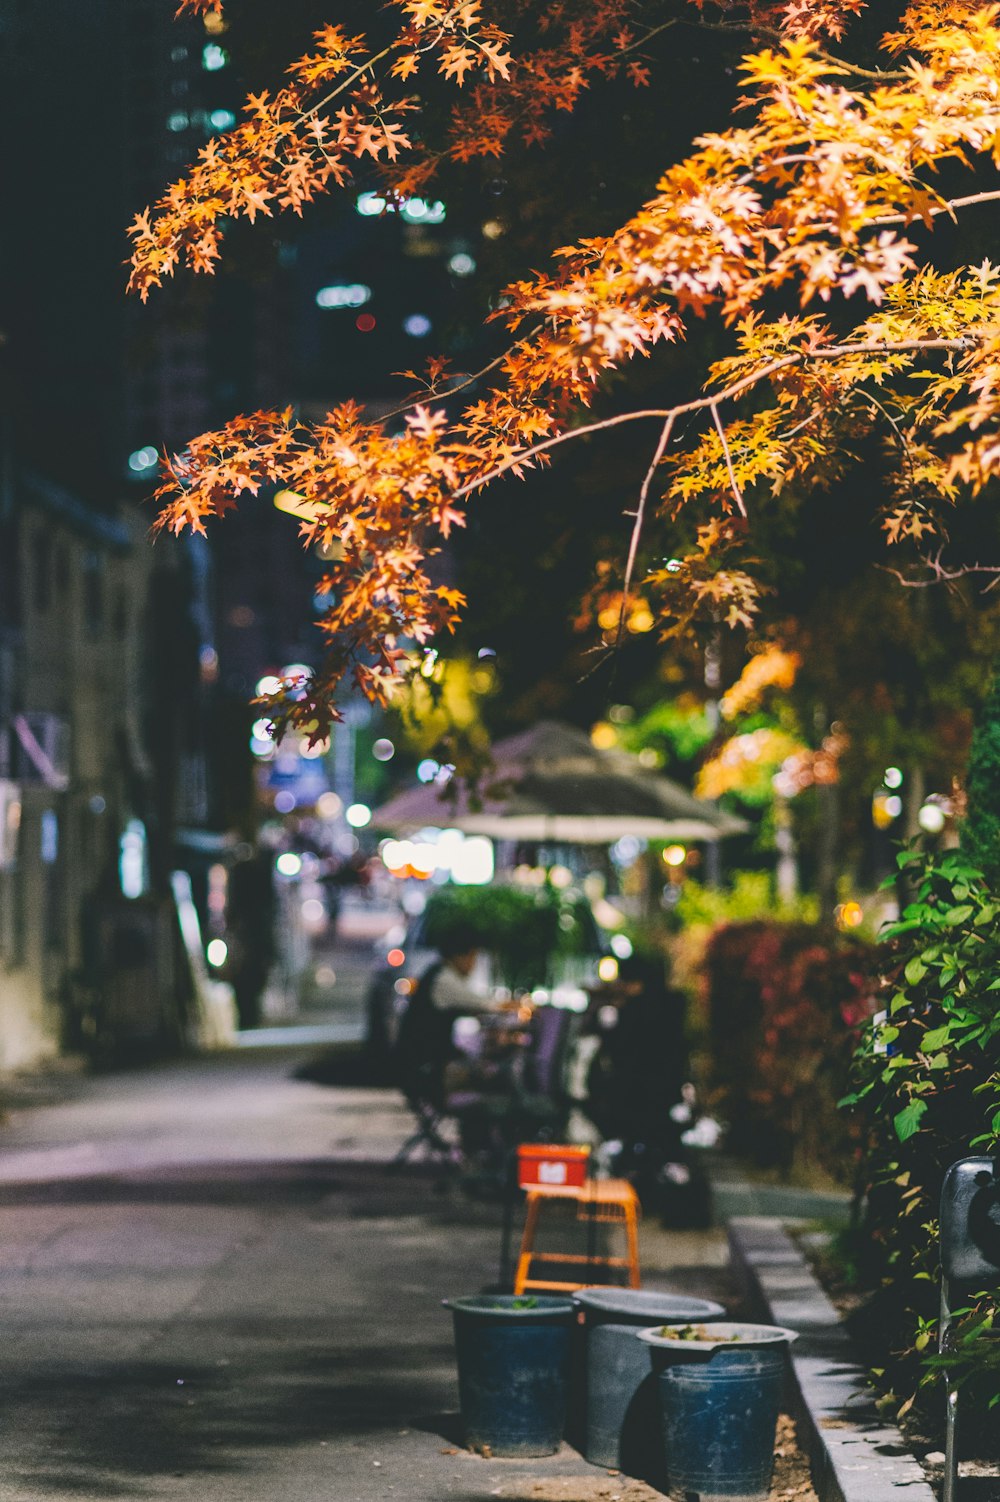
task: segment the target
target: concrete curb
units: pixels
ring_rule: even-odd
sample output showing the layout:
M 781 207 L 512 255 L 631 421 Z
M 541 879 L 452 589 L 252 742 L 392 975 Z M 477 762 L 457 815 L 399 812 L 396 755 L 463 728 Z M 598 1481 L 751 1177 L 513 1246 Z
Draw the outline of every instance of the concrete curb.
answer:
M 728 1223 L 732 1267 L 750 1306 L 772 1322 L 801 1332 L 792 1349 L 792 1366 L 801 1440 L 811 1456 L 814 1484 L 821 1502 L 933 1502 L 936 1497 L 917 1461 L 909 1454 L 900 1431 L 878 1414 L 866 1377 L 838 1313 L 778 1218 L 736 1217 Z

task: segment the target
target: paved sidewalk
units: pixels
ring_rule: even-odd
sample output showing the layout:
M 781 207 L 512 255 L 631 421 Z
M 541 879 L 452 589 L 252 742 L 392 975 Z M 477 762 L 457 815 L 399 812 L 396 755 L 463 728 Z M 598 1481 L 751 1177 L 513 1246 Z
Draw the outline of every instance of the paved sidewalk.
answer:
M 388 1174 L 385 1165 L 410 1127 L 393 1091 L 324 1087 L 292 1078 L 303 1052 L 262 1049 L 96 1079 L 66 1080 L 49 1104 L 15 1107 L 0 1131 L 0 1326 L 5 1334 L 0 1384 L 5 1437 L 0 1502 L 167 1502 L 321 1501 L 473 1502 L 498 1496 L 513 1502 L 588 1502 L 617 1497 L 632 1502 L 657 1495 L 588 1465 L 568 1446 L 551 1459 L 527 1462 L 484 1460 L 460 1448 L 451 1328 L 440 1299 L 488 1286 L 497 1276 L 501 1211 L 453 1192 L 439 1195 L 422 1173 Z M 721 1232 L 670 1234 L 649 1223 L 642 1230 L 646 1284 L 730 1297 Z

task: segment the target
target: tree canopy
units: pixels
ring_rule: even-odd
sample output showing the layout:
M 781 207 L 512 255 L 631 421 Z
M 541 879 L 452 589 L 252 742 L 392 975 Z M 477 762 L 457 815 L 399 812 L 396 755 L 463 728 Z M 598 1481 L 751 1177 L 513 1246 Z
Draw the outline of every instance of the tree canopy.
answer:
M 474 373 L 431 359 L 392 418 L 373 421 L 351 401 L 310 426 L 290 410 L 243 415 L 165 458 L 160 526 L 197 529 L 269 484 L 300 495 L 303 538 L 333 554 L 321 586 L 330 604 L 320 620 L 330 650 L 309 684 L 290 684 L 273 702 L 276 719 L 323 733 L 344 677 L 383 700 L 421 645 L 454 627 L 465 602 L 460 591 L 436 578 L 432 558 L 488 484 L 551 464 L 565 445 L 626 429 L 647 451 L 627 516 L 612 588 L 605 588 L 603 644 L 614 650 L 639 589 L 667 635 L 703 619 L 739 627 L 752 623 L 766 582 L 756 542 L 767 519 L 816 487 L 838 487 L 854 470 L 863 497 L 849 524 L 882 533 L 888 568 L 908 587 L 1000 572 L 963 530 L 959 510 L 989 487 L 1000 467 L 1000 269 L 962 254 L 1000 190 L 1000 7 L 969 0 L 919 0 L 899 10 L 871 56 L 863 0 L 793 0 L 742 4 L 696 0 L 391 0 L 370 38 L 332 22 L 316 34 L 314 51 L 292 63 L 283 88 L 250 96 L 240 125 L 209 143 L 187 174 L 134 223 L 131 286 L 143 297 L 180 267 L 212 272 L 230 219 L 301 211 L 315 197 L 376 173 L 388 202 L 423 189 L 453 166 L 545 145 L 587 93 L 614 79 L 656 88 L 664 41 L 689 22 L 747 37 L 739 107 L 730 126 L 699 135 L 681 161 L 665 162 L 655 192 L 617 230 L 554 249 L 550 268 L 520 275 L 496 296 L 491 319 L 506 338 L 501 354 Z M 678 395 L 665 360 L 686 339 L 697 385 Z M 183 0 L 181 10 L 220 15 L 220 0 Z M 636 382 L 637 357 L 652 363 Z

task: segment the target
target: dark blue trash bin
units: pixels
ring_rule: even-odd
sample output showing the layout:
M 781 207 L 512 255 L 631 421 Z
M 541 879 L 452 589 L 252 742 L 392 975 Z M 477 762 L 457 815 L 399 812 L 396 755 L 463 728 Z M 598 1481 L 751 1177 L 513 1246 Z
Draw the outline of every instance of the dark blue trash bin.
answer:
M 445 1306 L 453 1311 L 461 1412 L 468 1446 L 501 1457 L 536 1457 L 554 1453 L 560 1445 L 565 1425 L 572 1332 L 577 1313 L 569 1298 L 543 1296 L 481 1295 L 445 1300 Z
M 577 1290 L 572 1297 L 585 1313 L 584 1391 L 579 1435 L 586 1460 L 596 1465 L 620 1470 L 654 1483 L 662 1476 L 662 1443 L 658 1396 L 647 1347 L 637 1339 L 638 1331 L 652 1320 L 702 1322 L 719 1319 L 726 1312 L 718 1303 L 663 1291 L 600 1286 Z
M 718 1321 L 710 1329 L 717 1342 L 686 1341 L 671 1334 L 671 1327 L 644 1329 L 638 1336 L 649 1348 L 660 1396 L 670 1498 L 680 1502 L 767 1502 L 772 1474 L 776 1428 L 784 1384 L 787 1345 L 796 1335 L 781 1327 Z

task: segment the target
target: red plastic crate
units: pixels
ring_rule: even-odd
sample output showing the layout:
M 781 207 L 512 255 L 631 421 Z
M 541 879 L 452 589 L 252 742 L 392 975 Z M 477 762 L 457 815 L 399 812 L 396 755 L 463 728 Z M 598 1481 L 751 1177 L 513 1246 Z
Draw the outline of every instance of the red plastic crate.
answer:
M 518 1183 L 521 1188 L 561 1188 L 582 1186 L 586 1180 L 591 1148 L 585 1146 L 543 1143 L 527 1143 L 518 1146 Z

